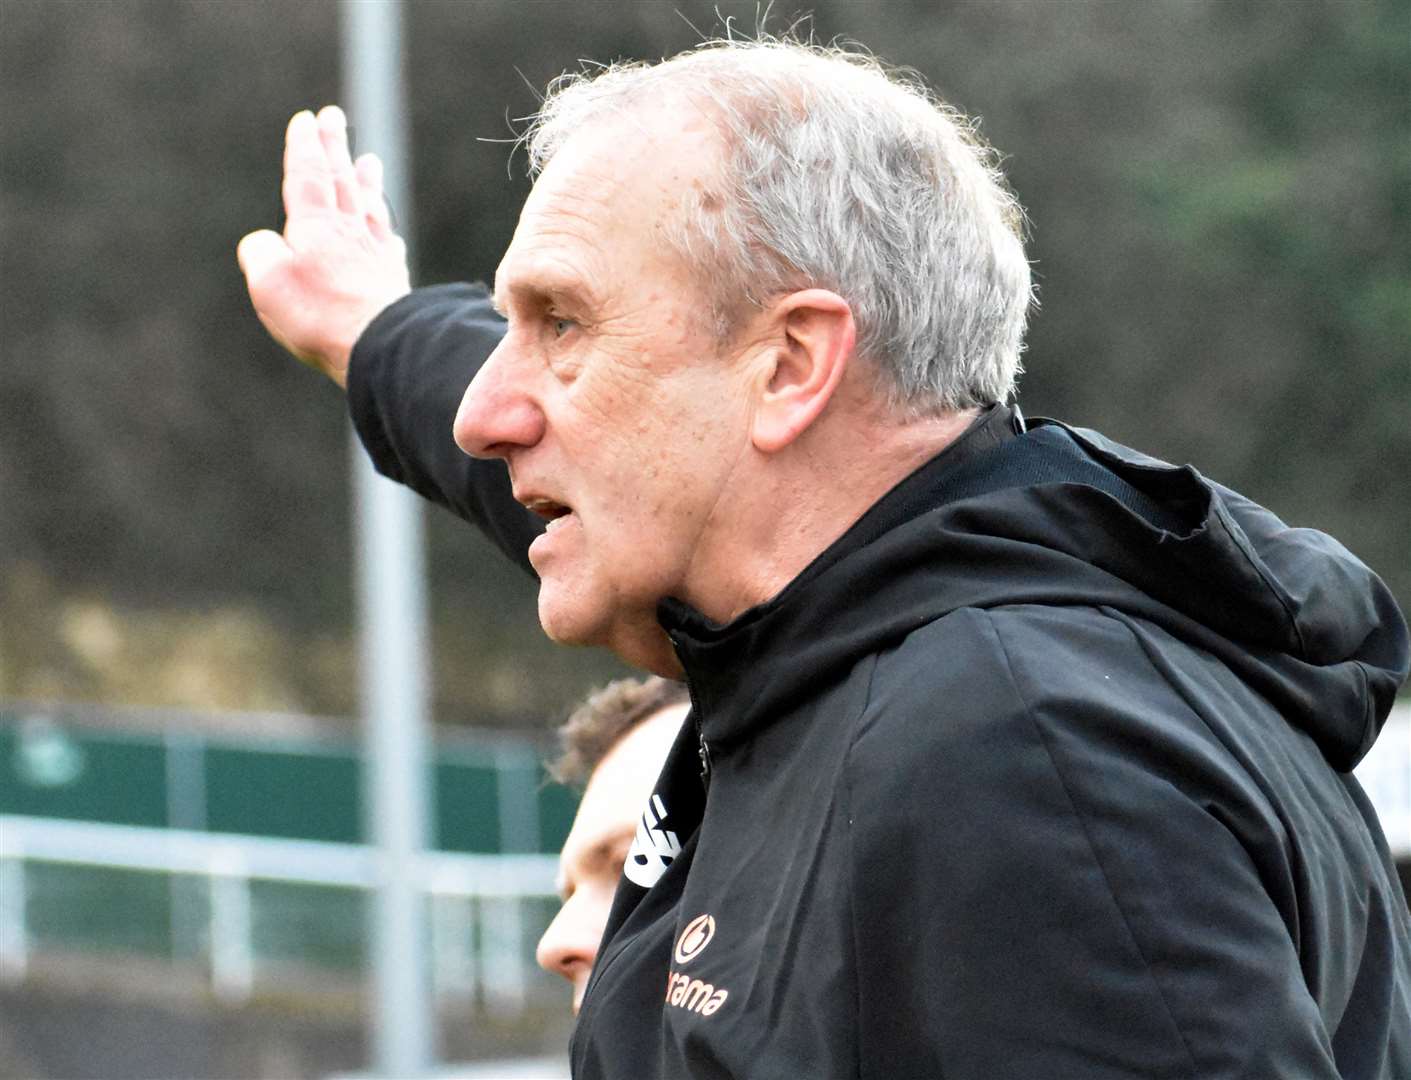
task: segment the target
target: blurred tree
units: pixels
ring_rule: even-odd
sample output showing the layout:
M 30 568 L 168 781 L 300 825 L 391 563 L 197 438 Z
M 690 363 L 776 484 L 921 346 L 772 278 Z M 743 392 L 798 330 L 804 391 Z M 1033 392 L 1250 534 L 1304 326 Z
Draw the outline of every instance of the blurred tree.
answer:
M 200 605 L 243 592 L 280 595 L 288 609 L 318 616 L 322 598 L 344 575 L 337 564 L 344 528 L 326 526 L 343 515 L 342 461 L 326 452 L 343 430 L 331 388 L 319 408 L 317 380 L 274 356 L 244 315 L 232 252 L 245 224 L 278 216 L 279 139 L 290 101 L 330 98 L 334 92 L 333 5 L 288 5 L 280 20 L 304 50 L 294 65 L 261 63 L 262 52 L 277 54 L 281 28 L 264 25 L 256 5 L 6 3 L 3 10 L 5 112 L 0 124 L 0 233 L 4 247 L 3 459 L 7 491 L 4 541 L 7 553 L 38 560 L 60 578 L 136 599 Z
M 294 110 L 336 99 L 337 6 L 329 0 L 223 4 L 176 0 L 0 0 L 0 349 L 0 545 L 0 693 L 141 694 L 130 670 L 119 688 L 64 638 L 66 604 L 89 614 L 95 599 L 128 614 L 113 624 L 131 634 L 197 636 L 202 611 L 219 636 L 256 616 L 262 656 L 281 667 L 250 700 L 338 712 L 352 708 L 345 425 L 337 392 L 278 353 L 249 314 L 232 249 L 242 232 L 279 222 L 278 171 L 283 125 Z M 945 3 L 816 1 L 811 29 L 820 40 L 843 34 L 921 72 L 950 100 L 981 117 L 1034 221 L 1032 247 L 1044 305 L 1032 328 L 1024 408 L 1090 425 L 1243 489 L 1293 521 L 1330 529 L 1387 577 L 1405 605 L 1411 602 L 1411 235 L 1411 5 L 1395 0 L 1220 3 L 1208 0 Z M 756 2 L 598 3 L 422 0 L 408 6 L 417 235 L 423 281 L 488 277 L 509 237 L 527 181 L 504 145 L 552 75 L 580 60 L 670 55 L 732 18 L 737 31 L 756 26 Z M 445 718 L 505 722 L 546 714 L 619 668 L 608 657 L 548 646 L 534 622 L 533 587 L 447 514 L 430 518 L 439 711 Z M 151 656 L 219 655 L 219 648 L 152 640 L 114 646 L 126 666 Z M 780 6 L 770 24 L 780 30 L 794 15 Z

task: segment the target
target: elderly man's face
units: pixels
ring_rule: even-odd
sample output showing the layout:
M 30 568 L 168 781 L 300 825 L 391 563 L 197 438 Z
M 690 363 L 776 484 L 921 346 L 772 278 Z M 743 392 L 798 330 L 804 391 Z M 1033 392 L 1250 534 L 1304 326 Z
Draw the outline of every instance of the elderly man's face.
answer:
M 619 879 L 640 818 L 668 752 L 689 707 L 683 704 L 671 706 L 650 716 L 628 732 L 610 750 L 592 773 L 560 857 L 560 891 L 564 904 L 538 944 L 537 957 L 540 966 L 567 979 L 573 984 L 573 1012 L 579 1009 Z
M 718 150 L 705 125 L 683 129 L 680 113 L 652 110 L 577 133 L 558 151 L 533 189 L 495 280 L 496 305 L 508 319 L 508 333 L 466 391 L 454 428 L 458 444 L 470 454 L 502 458 L 508 462 L 515 498 L 551 522 L 528 556 L 540 577 L 539 615 L 546 632 L 557 641 L 608 645 L 630 662 L 669 674 L 676 662 L 655 619 L 656 602 L 668 594 L 700 606 L 708 589 L 722 587 L 722 545 L 728 539 L 732 475 L 747 451 L 752 375 L 739 342 L 727 354 L 712 333 L 708 304 L 698 279 L 663 239 L 684 195 L 700 187 Z

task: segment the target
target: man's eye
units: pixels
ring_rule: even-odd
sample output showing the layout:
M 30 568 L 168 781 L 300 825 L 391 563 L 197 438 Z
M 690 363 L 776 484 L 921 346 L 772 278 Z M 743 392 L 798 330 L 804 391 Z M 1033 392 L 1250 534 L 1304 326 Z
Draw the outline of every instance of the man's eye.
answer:
M 554 318 L 551 323 L 555 337 L 563 337 L 574 328 L 578 325 L 575 320 L 563 318 Z

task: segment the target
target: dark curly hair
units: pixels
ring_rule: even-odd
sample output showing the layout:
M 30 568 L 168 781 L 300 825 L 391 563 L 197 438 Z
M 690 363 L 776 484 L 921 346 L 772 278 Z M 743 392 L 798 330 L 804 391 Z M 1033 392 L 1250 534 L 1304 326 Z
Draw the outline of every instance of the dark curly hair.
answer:
M 592 773 L 610 750 L 627 732 L 662 709 L 690 701 L 685 683 L 652 676 L 642 678 L 626 678 L 614 681 L 591 693 L 558 729 L 561 754 L 547 765 L 548 773 L 559 783 L 579 788 L 584 787 Z

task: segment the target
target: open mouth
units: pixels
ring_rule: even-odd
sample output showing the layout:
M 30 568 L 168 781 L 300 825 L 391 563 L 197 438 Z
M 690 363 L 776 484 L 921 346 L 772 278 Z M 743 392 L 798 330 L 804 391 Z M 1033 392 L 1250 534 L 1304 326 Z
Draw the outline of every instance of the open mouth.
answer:
M 547 522 L 550 529 L 563 519 L 572 513 L 571 508 L 567 506 L 548 499 L 536 498 L 525 504 L 529 510 Z

